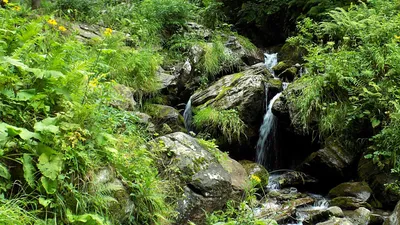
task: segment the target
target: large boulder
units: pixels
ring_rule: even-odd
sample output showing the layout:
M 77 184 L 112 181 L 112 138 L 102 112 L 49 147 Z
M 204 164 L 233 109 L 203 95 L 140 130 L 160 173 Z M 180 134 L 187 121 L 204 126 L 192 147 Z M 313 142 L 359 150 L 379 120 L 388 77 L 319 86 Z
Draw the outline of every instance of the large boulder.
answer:
M 360 201 L 367 202 L 371 196 L 372 192 L 371 188 L 370 188 L 366 182 L 347 182 L 341 184 L 330 190 L 329 195 L 329 197 L 333 198 L 338 197 L 353 197 L 359 200 Z
M 374 193 L 374 196 L 379 202 L 378 206 L 391 209 L 395 207 L 396 203 L 400 200 L 400 196 L 399 192 L 385 187 L 387 183 L 388 184 L 398 181 L 398 177 L 391 173 L 390 168 L 385 168 L 381 169 L 376 165 L 374 163 L 371 159 L 367 159 L 362 156 L 358 164 L 358 176 L 369 184 Z
M 352 172 L 358 158 L 358 153 L 355 151 L 351 151 L 346 149 L 341 146 L 339 142 L 332 140 L 328 142 L 327 140 L 324 148 L 318 151 L 313 153 L 299 166 L 299 170 L 300 170 L 315 177 L 328 187 L 344 181 L 355 174 L 350 173 Z
M 365 225 L 370 225 L 371 211 L 363 207 L 361 207 L 353 211 L 349 211 L 345 213 L 347 218 L 354 224 Z
M 253 69 L 249 69 L 240 73 L 224 76 L 206 89 L 196 92 L 191 98 L 193 107 L 197 107 L 199 109 L 206 107 L 211 107 L 220 110 L 228 110 L 233 109 L 237 110 L 240 118 L 246 125 L 244 133 L 245 138 L 244 138 L 238 142 L 228 143 L 226 142 L 218 143 L 222 149 L 230 151 L 233 156 L 239 158 L 252 159 L 255 155 L 254 151 L 251 151 L 258 139 L 259 129 L 265 110 L 266 98 L 265 85 L 269 86 L 267 95 L 271 95 L 275 94 L 281 90 L 281 83 L 271 79 L 270 83 L 260 71 Z
M 230 199 L 238 200 L 243 195 L 244 191 L 247 187 L 248 181 L 247 174 L 242 166 L 232 159 L 225 157 L 217 157 L 221 152 L 217 153 L 217 149 L 211 149 L 202 142 L 184 133 L 178 132 L 159 137 L 150 143 L 150 149 L 155 152 L 161 152 L 158 163 L 161 176 L 175 184 L 176 191 L 180 193 L 175 200 L 179 202 L 177 210 L 179 214 L 177 219 L 176 224 L 186 224 L 190 221 L 199 224 L 205 224 L 205 213 L 209 213 L 216 210 L 221 210 Z

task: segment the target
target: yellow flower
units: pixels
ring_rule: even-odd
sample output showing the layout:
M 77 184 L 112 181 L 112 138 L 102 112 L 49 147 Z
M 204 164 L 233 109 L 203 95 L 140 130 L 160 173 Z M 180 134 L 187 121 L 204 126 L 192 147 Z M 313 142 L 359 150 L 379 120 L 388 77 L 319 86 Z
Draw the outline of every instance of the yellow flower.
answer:
M 63 26 L 59 26 L 58 29 L 63 32 L 67 31 L 67 29 Z
M 394 36 L 396 40 L 400 40 L 400 36 L 394 35 Z
M 261 180 L 259 176 L 258 178 L 258 176 L 253 174 L 252 176 L 251 174 L 251 180 L 256 182 L 257 183 L 261 183 Z
M 113 30 L 110 28 L 106 28 L 104 32 L 104 35 L 109 36 L 112 34 Z
M 8 4 L 10 2 L 7 0 L 3 0 L 1 1 L 5 4 Z
M 58 24 L 57 23 L 56 20 L 52 19 L 50 19 L 46 22 L 49 24 L 54 26 Z
M 95 78 L 89 82 L 89 86 L 93 87 L 93 88 L 97 87 L 99 82 L 97 78 Z
M 13 7 L 12 10 L 16 11 L 20 11 L 21 9 L 21 7 L 17 5 Z

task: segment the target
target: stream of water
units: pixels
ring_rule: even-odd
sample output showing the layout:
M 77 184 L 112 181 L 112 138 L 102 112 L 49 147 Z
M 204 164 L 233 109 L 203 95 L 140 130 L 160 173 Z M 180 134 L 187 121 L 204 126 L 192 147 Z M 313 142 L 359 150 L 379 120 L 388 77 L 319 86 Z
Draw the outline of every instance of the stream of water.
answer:
M 185 107 L 184 113 L 183 114 L 185 127 L 188 132 L 192 131 L 192 122 L 193 118 L 192 109 L 192 104 L 191 99 L 190 97 Z

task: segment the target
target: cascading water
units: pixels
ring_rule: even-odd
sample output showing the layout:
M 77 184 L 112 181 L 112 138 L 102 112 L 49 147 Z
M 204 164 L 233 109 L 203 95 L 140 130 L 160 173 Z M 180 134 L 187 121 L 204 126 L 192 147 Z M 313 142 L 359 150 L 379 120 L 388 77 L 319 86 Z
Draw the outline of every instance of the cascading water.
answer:
M 275 76 L 274 71 L 272 69 L 274 66 L 278 64 L 278 53 L 274 53 L 268 54 L 270 53 L 264 53 L 264 55 L 265 65 L 275 78 Z
M 185 107 L 185 109 L 183 115 L 184 119 L 185 127 L 188 132 L 192 131 L 192 121 L 193 117 L 192 112 L 192 104 L 191 99 L 190 97 Z
M 259 137 L 256 148 L 256 162 L 264 166 L 268 169 L 270 161 L 269 156 L 269 152 L 273 146 L 275 137 L 275 132 L 277 124 L 276 118 L 272 112 L 272 107 L 274 103 L 279 97 L 282 94 L 280 93 L 276 95 L 268 102 L 268 88 L 267 86 L 265 91 L 266 99 L 266 113 L 263 119 L 263 123 L 260 128 L 260 132 Z M 274 72 L 272 69 L 274 66 L 278 64 L 278 53 L 264 53 L 265 65 L 275 78 L 276 79 Z
M 262 126 L 260 128 L 260 136 L 257 143 L 256 152 L 256 162 L 262 165 L 266 166 L 267 169 L 269 169 L 270 165 L 267 165 L 271 163 L 269 158 L 269 154 L 273 146 L 275 138 L 275 134 L 277 123 L 276 117 L 272 112 L 272 107 L 275 101 L 280 97 L 282 93 L 279 93 L 273 97 L 269 102 L 269 104 L 267 104 L 266 113 L 264 117 Z M 266 89 L 266 96 L 268 96 L 268 89 Z

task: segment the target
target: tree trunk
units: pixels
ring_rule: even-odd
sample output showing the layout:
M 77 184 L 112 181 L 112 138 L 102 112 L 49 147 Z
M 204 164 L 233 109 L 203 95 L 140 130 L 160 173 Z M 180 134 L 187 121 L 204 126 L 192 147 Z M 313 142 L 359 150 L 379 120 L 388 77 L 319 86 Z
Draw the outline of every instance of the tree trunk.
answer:
M 36 9 L 40 8 L 41 0 L 32 0 L 32 4 L 31 5 L 32 9 Z

